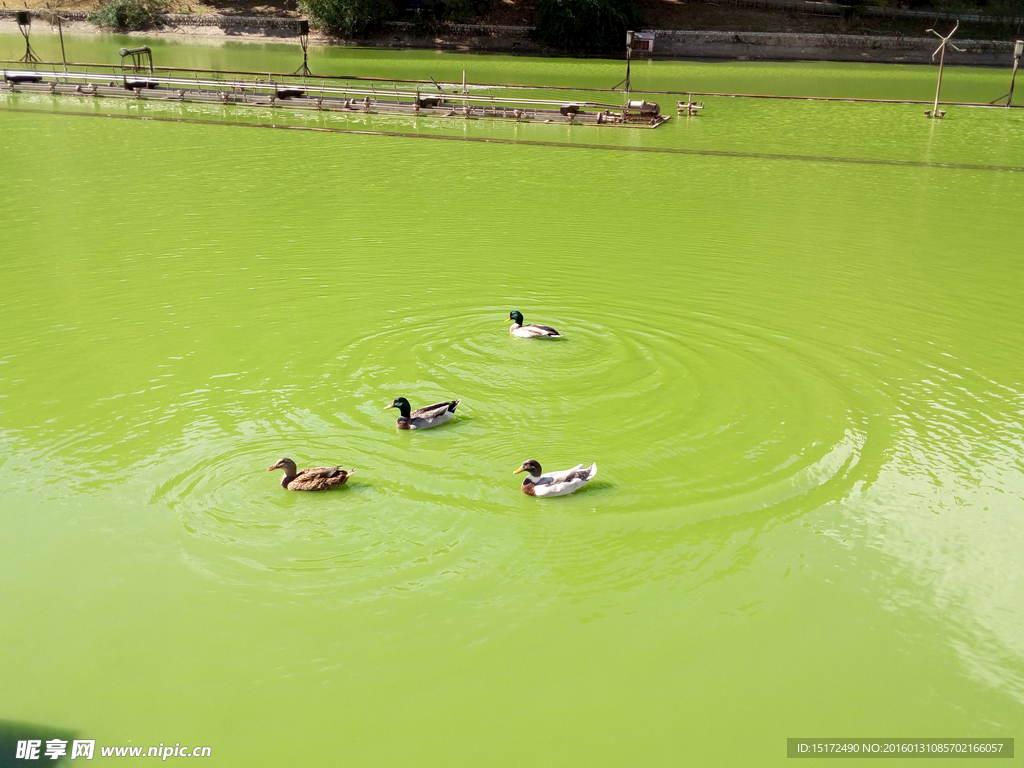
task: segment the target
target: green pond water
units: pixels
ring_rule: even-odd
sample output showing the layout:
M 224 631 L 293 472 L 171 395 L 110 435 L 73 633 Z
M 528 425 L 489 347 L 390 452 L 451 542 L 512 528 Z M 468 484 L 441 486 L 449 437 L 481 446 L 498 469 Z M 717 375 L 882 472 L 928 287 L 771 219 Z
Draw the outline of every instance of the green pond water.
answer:
M 100 746 L 210 745 L 204 765 L 785 766 L 787 737 L 1024 737 L 1024 369 L 1020 219 L 1024 204 L 1024 113 L 952 106 L 944 121 L 926 121 L 922 106 L 709 98 L 703 114 L 649 130 L 435 121 L 2 94 L 0 98 L 0 259 L 0 744 L 9 752 L 20 738 L 92 739 Z M 634 87 L 655 91 L 728 91 L 928 99 L 934 94 L 934 67 L 661 62 L 635 68 Z M 609 88 L 622 78 L 622 62 L 317 49 L 310 64 L 323 73 L 442 79 Z M 159 65 L 291 71 L 302 61 L 295 46 L 231 44 L 207 47 L 152 41 Z M 529 457 L 554 470 L 596 460 L 598 477 L 569 498 L 530 499 L 511 472 Z M 347 487 L 324 494 L 286 493 L 265 469 L 287 454 L 301 465 L 358 467 Z M 418 406 L 458 396 L 463 402 L 451 423 L 425 432 L 398 432 L 386 404 L 401 394 Z M 1007 91 L 1009 71 L 948 69 L 943 98 L 989 102 Z M 563 332 L 560 342 L 515 340 L 502 323 L 511 308 Z M 114 63 L 122 37 L 69 38 L 69 59 Z M 0 56 L 19 58 L 21 37 L 2 36 Z M 334 128 L 336 132 L 262 130 L 243 124 Z M 52 59 L 54 38 L 40 35 L 34 47 Z

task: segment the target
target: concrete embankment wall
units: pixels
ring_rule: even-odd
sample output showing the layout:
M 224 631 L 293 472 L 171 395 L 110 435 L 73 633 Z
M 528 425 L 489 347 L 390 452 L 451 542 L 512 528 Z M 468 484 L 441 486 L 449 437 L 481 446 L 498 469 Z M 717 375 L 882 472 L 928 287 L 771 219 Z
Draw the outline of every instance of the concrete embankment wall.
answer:
M 636 59 L 709 59 L 767 61 L 803 60 L 810 61 L 851 61 L 882 63 L 938 63 L 931 58 L 939 41 L 932 37 L 890 37 L 832 34 L 724 32 L 706 31 L 646 30 L 655 34 L 653 53 L 633 53 Z M 507 52 L 537 55 L 558 56 L 561 52 L 533 41 L 531 27 L 488 27 L 481 25 L 453 25 L 428 38 L 416 37 L 410 25 L 392 24 L 393 33 L 358 43 L 382 47 L 421 47 L 453 50 Z M 1014 42 L 1008 41 L 975 40 L 954 40 L 963 53 L 947 48 L 946 65 L 1012 67 Z
M 683 58 L 716 58 L 738 60 L 799 60 L 854 61 L 889 63 L 930 63 L 938 42 L 937 38 L 784 33 L 743 33 L 700 31 L 656 31 L 653 56 L 658 57 Z M 1012 66 L 1014 42 L 1007 41 L 972 40 L 954 40 L 963 53 L 947 48 L 946 63 L 951 65 Z

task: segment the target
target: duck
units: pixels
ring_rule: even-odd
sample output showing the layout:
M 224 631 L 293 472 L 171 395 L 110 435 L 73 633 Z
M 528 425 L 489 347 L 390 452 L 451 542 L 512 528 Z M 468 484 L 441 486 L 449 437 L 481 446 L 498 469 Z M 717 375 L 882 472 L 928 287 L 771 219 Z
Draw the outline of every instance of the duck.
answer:
M 280 485 L 287 490 L 302 491 L 323 491 L 343 485 L 356 470 L 343 470 L 339 467 L 324 467 L 308 468 L 297 472 L 297 465 L 291 458 L 283 457 L 274 465 L 268 468 L 267 472 L 283 468 L 284 472 Z
M 445 401 L 411 411 L 411 405 L 405 397 L 398 397 L 383 409 L 398 408 L 400 412 L 400 416 L 396 422 L 398 429 L 423 429 L 437 426 L 450 420 L 461 400 Z
M 597 469 L 595 462 L 585 469 L 582 463 L 568 470 L 544 474 L 540 462 L 531 459 L 526 461 L 512 473 L 528 472 L 528 476 L 523 481 L 521 489 L 523 493 L 533 496 L 558 496 L 571 494 L 579 489 L 596 476 Z
M 505 322 L 513 321 L 509 331 L 512 335 L 524 338 L 562 338 L 561 334 L 553 327 L 535 324 L 523 325 L 523 314 L 517 310 L 510 311 L 509 317 Z

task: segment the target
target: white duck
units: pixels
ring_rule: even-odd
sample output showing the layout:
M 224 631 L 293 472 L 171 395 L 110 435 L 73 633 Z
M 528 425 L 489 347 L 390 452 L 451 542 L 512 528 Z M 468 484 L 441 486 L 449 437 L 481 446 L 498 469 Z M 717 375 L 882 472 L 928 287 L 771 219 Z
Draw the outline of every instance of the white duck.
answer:
M 586 468 L 581 464 L 571 469 L 542 475 L 542 466 L 535 460 L 531 459 L 524 462 L 513 474 L 527 471 L 528 475 L 523 481 L 521 489 L 523 493 L 533 496 L 557 496 L 571 494 L 583 486 L 596 475 L 596 463 L 592 463 L 590 467 Z

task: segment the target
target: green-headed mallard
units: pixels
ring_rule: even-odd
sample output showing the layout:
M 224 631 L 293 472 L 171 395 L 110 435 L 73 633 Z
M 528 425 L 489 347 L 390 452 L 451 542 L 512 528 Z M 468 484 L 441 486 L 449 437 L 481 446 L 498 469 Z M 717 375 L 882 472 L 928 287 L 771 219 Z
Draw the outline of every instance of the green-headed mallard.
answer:
M 385 410 L 397 407 L 400 411 L 400 416 L 395 423 L 399 429 L 423 429 L 437 426 L 446 422 L 452 417 L 456 408 L 462 400 L 457 400 L 441 402 L 412 411 L 410 404 L 406 398 L 398 397 L 389 405 L 385 406 Z
M 557 496 L 571 494 L 583 486 L 596 475 L 596 463 L 592 463 L 590 467 L 586 468 L 581 464 L 568 470 L 543 474 L 541 464 L 535 460 L 531 459 L 526 461 L 512 473 L 527 472 L 528 476 L 524 479 L 521 489 L 523 493 L 533 496 Z
M 535 324 L 523 325 L 523 314 L 517 310 L 512 310 L 506 322 L 513 321 L 509 331 L 512 335 L 524 338 L 562 338 L 561 334 L 553 327 Z
M 297 471 L 296 463 L 288 457 L 284 457 L 266 471 L 283 469 L 285 473 L 281 481 L 282 487 L 288 490 L 303 491 L 323 491 L 343 485 L 356 470 L 343 470 L 339 467 L 324 467 L 310 468 Z

